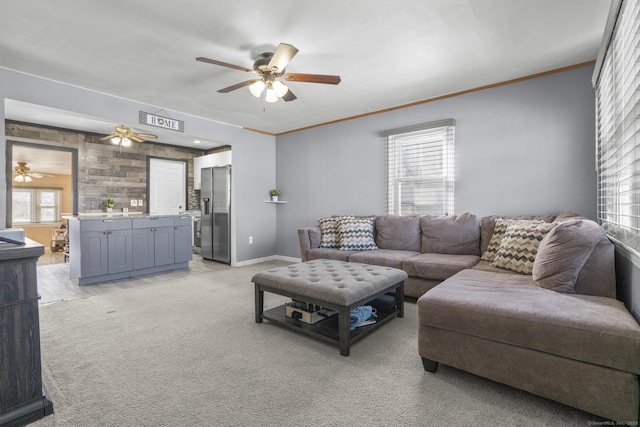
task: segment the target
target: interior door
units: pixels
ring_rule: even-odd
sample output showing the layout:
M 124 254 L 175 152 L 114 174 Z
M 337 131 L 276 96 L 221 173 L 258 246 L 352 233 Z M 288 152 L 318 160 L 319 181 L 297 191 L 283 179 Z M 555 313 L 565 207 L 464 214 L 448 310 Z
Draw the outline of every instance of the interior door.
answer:
M 154 214 L 176 214 L 187 209 L 186 204 L 186 192 L 187 164 L 183 161 L 168 160 L 164 159 L 150 158 L 149 165 L 149 213 Z

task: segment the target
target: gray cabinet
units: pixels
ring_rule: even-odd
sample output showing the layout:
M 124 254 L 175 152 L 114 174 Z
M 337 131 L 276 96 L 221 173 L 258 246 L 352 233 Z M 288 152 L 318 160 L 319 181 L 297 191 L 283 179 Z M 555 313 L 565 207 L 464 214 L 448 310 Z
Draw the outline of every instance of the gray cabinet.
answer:
M 183 216 L 174 218 L 174 263 L 183 263 L 192 260 L 192 251 L 193 253 L 192 240 L 193 236 L 192 229 L 193 222 L 191 216 Z
M 174 253 L 174 218 L 170 217 L 149 218 L 133 219 L 133 226 L 134 245 L 133 254 L 133 269 L 135 270 L 148 268 L 165 265 L 174 264 L 175 260 Z
M 192 258 L 191 232 L 192 218 L 188 216 L 148 217 L 120 219 L 69 219 L 70 254 L 70 275 L 72 280 L 79 284 L 86 284 L 179 268 L 188 267 L 188 263 Z
M 104 219 L 92 221 L 69 221 L 70 246 L 75 249 L 70 256 L 70 273 L 71 279 L 80 282 L 79 278 L 88 278 L 128 272 L 132 269 L 132 244 L 131 219 Z

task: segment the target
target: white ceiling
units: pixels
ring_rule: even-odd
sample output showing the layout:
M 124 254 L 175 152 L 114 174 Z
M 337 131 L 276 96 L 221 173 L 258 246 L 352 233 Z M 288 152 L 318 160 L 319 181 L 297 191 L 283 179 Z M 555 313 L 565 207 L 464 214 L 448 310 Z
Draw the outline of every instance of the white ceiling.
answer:
M 12 169 L 15 169 L 17 162 L 22 161 L 27 162 L 27 167 L 29 167 L 31 172 L 58 175 L 72 175 L 72 157 L 71 152 L 58 150 L 47 150 L 39 148 L 34 148 L 23 145 L 14 145 L 12 151 Z
M 593 60 L 599 48 L 611 0 L 354 0 L 325 0 L 321 2 L 294 0 L 183 0 L 179 2 L 150 0 L 121 0 L 99 1 L 75 0 L 2 0 L 0 7 L 0 67 L 16 70 L 176 111 L 275 134 L 410 103 Z M 215 91 L 253 77 L 247 73 L 196 61 L 194 57 L 205 56 L 251 69 L 255 55 L 280 42 L 290 43 L 300 50 L 286 69 L 292 73 L 340 74 L 342 81 L 338 86 L 307 83 L 290 83 L 298 100 L 265 105 L 245 88 L 224 95 Z M 28 104 L 8 102 L 5 113 L 8 119 L 35 122 L 54 119 L 62 127 L 94 126 L 93 131 L 108 133 L 114 125 L 99 118 L 75 117 L 42 110 Z M 137 130 L 161 135 L 160 129 L 137 126 L 134 119 L 126 124 Z M 191 135 L 173 144 L 193 144 Z

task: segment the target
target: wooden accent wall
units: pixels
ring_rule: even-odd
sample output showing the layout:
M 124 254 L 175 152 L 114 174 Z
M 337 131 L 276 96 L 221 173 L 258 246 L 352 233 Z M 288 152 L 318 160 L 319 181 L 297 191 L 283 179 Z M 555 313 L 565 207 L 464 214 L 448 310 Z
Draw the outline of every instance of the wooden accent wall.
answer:
M 149 142 L 139 143 L 133 142 L 130 147 L 115 146 L 109 141 L 100 141 L 102 135 L 70 130 L 6 121 L 6 137 L 8 141 L 22 142 L 78 149 L 78 212 L 104 211 L 106 194 L 112 192 L 115 200 L 114 211 L 126 206 L 130 212 L 142 212 L 146 210 L 147 170 L 147 156 L 188 161 L 188 197 L 193 193 L 193 158 L 203 155 L 203 151 L 165 144 Z M 144 208 L 129 207 L 130 199 L 144 199 Z M 199 209 L 199 207 L 189 205 L 187 209 Z M 189 197 L 190 205 L 195 198 Z

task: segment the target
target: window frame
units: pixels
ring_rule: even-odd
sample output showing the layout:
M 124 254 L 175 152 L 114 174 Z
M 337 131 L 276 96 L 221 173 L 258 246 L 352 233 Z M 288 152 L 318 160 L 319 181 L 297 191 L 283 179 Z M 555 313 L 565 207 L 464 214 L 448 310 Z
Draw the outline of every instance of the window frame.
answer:
M 455 205 L 455 119 L 449 119 L 389 130 L 382 133 L 387 139 L 387 213 L 393 215 L 411 215 L 415 214 L 450 215 L 454 213 Z M 413 185 L 413 194 L 409 198 L 412 209 L 404 210 L 406 193 L 402 191 L 403 184 Z M 404 174 L 408 169 L 419 170 L 417 174 L 409 176 Z M 433 191 L 426 192 L 426 187 L 432 187 Z M 434 196 L 434 191 L 441 194 Z
M 592 80 L 596 93 L 596 159 L 597 181 L 597 215 L 598 221 L 612 239 L 632 253 L 640 254 L 640 135 L 636 136 L 637 131 L 640 127 L 640 119 L 637 112 L 640 101 L 640 52 L 640 24 L 635 19 L 640 13 L 640 7 L 635 2 L 621 1 L 613 1 L 607 27 Z
M 48 224 L 53 224 L 61 222 L 62 218 L 62 195 L 63 189 L 58 187 L 12 187 L 12 198 L 14 205 L 16 200 L 15 193 L 18 192 L 30 193 L 29 210 L 30 221 L 24 221 L 16 220 L 15 215 L 15 209 L 12 210 L 12 224 L 17 225 Z M 41 195 L 45 192 L 54 192 L 55 202 L 53 206 L 43 206 L 41 203 Z M 42 209 L 54 209 L 54 221 L 42 221 Z

